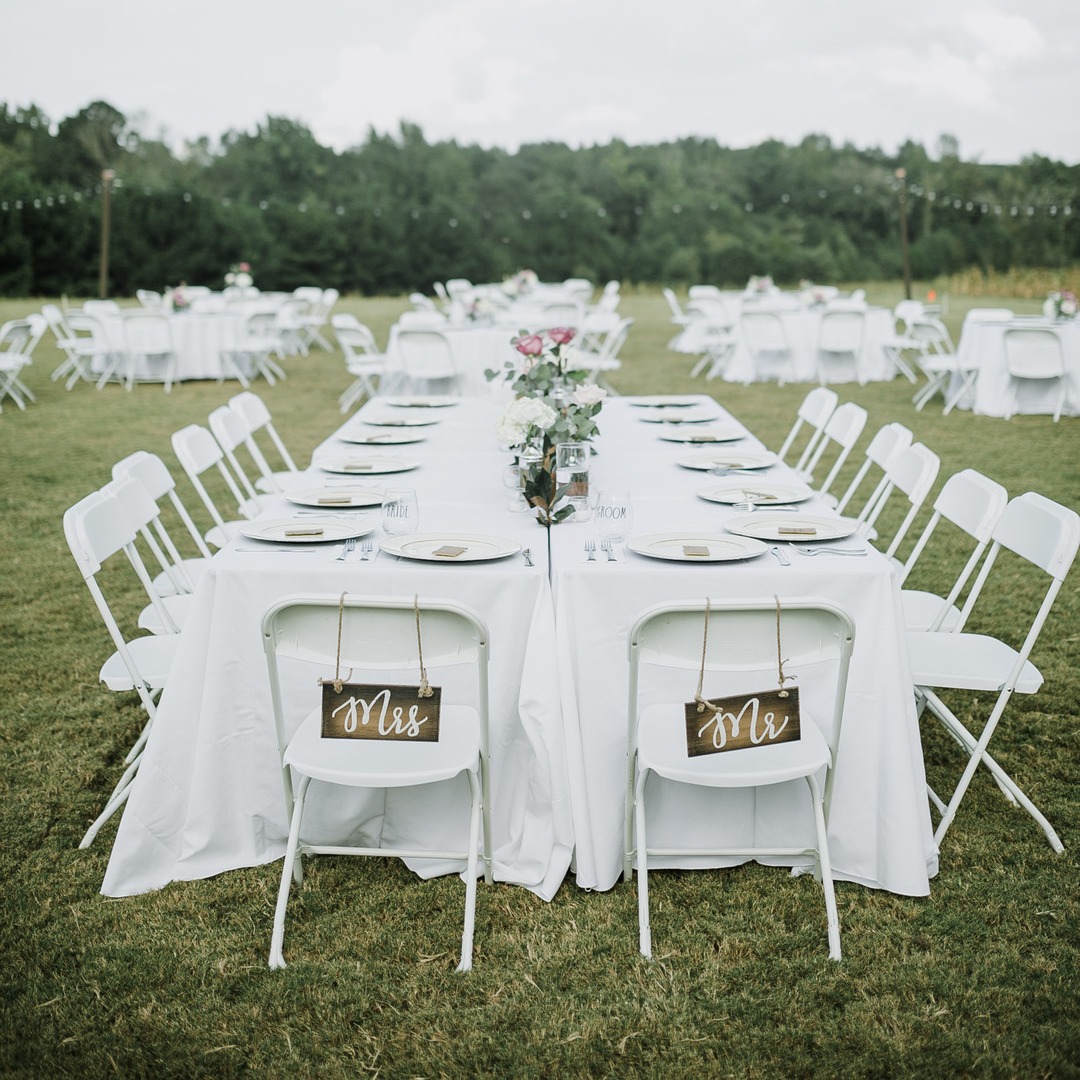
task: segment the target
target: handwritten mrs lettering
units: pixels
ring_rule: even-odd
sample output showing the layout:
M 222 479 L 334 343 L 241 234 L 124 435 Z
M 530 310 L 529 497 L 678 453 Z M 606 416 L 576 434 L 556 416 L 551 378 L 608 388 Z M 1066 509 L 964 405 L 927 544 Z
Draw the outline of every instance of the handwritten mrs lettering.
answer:
M 716 710 L 708 709 L 703 713 L 698 712 L 696 703 L 687 703 L 686 715 L 688 757 L 798 740 L 800 736 L 798 689 L 792 689 L 782 699 L 776 691 L 744 697 L 730 698 L 715 702 Z
M 352 684 L 346 684 L 340 693 L 334 691 L 332 685 L 323 683 L 322 733 L 323 737 L 427 742 L 438 741 L 441 695 L 436 687 L 434 697 L 418 700 L 417 687 L 386 687 Z

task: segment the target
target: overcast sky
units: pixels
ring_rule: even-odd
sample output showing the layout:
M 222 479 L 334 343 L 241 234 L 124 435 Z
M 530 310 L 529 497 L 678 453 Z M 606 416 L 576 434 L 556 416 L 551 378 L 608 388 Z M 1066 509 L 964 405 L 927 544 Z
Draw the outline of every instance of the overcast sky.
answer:
M 620 138 L 639 145 L 696 134 L 739 148 L 773 137 L 791 144 L 812 133 L 890 152 L 908 138 L 933 151 L 942 132 L 957 136 L 962 157 L 1009 164 L 1033 153 L 1080 164 L 1080 4 L 1075 0 L 911 0 L 889 4 L 867 0 L 655 0 L 194 0 L 166 3 L 143 0 L 0 0 L 6 44 L 0 71 L 0 99 L 11 107 L 37 104 L 56 122 L 99 98 L 121 110 L 145 134 L 174 144 L 206 134 L 215 141 L 227 130 L 251 131 L 269 114 L 306 123 L 322 143 L 341 149 L 363 142 L 369 128 L 395 133 L 402 118 L 420 125 L 426 137 L 514 149 L 522 143 L 556 139 L 577 146 Z

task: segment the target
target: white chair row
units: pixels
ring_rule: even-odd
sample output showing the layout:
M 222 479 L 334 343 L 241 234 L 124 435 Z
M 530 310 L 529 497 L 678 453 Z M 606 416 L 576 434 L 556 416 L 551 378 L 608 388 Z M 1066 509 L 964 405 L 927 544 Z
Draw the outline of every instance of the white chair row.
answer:
M 23 372 L 32 361 L 32 355 L 47 327 L 45 318 L 38 314 L 31 314 L 27 318 L 11 320 L 0 326 L 0 412 L 5 398 L 10 399 L 21 411 L 25 410 L 26 403 L 36 401 L 35 395 L 22 379 Z

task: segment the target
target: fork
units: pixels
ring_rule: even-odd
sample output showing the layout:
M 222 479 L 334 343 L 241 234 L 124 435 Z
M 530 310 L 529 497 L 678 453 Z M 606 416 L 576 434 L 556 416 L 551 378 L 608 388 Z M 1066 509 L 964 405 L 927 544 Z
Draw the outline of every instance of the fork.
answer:
M 616 557 L 613 550 L 613 544 L 611 540 L 606 539 L 601 542 L 601 549 L 606 553 L 608 562 L 613 562 L 617 561 Z
M 348 555 L 355 550 L 357 543 L 357 538 L 353 537 L 345 540 L 342 550 L 336 558 L 336 561 L 345 561 Z
M 587 556 L 587 561 L 595 561 L 595 554 L 596 546 L 595 541 L 590 539 L 591 540 L 586 540 L 584 545 Z
M 361 541 L 360 549 L 361 551 L 361 561 L 371 561 L 373 547 L 371 539 L 365 539 Z
M 832 548 L 824 548 L 799 546 L 795 548 L 800 554 L 811 557 L 821 555 L 833 555 L 863 557 L 867 555 L 866 549 Z

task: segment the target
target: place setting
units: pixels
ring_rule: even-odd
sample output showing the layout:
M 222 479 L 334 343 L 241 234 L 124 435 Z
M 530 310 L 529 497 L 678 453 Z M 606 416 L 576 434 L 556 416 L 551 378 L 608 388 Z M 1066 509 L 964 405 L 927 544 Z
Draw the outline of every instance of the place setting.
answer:
M 684 407 L 661 407 L 644 412 L 638 416 L 643 422 L 675 425 L 686 424 L 700 424 L 718 420 L 719 416 L 716 411 L 705 408 Z
M 338 558 L 348 553 L 359 539 L 373 533 L 376 527 L 375 522 L 366 517 L 358 517 L 352 521 L 337 517 L 326 517 L 300 519 L 294 518 L 255 522 L 245 525 L 240 532 L 241 537 L 267 545 L 258 547 L 235 547 L 235 551 L 245 554 L 265 552 L 314 553 L 344 542 L 346 546 Z
M 386 414 L 364 415 L 359 418 L 364 425 L 377 427 L 400 428 L 411 428 L 432 426 L 440 423 L 440 418 L 429 413 L 422 413 L 412 414 L 404 412 L 398 414 Z
M 383 499 L 383 491 L 372 488 L 352 487 L 320 487 L 287 492 L 284 497 L 293 505 L 319 510 L 341 510 L 350 511 L 381 506 Z
M 777 460 L 775 453 L 763 450 L 731 450 L 697 454 L 679 459 L 677 463 L 680 467 L 723 475 L 726 471 L 761 470 L 766 469 L 776 464 Z
M 769 547 L 760 540 L 730 534 L 717 530 L 688 528 L 657 533 L 634 535 L 627 540 L 626 547 L 630 551 L 648 558 L 685 563 L 711 563 L 748 560 L 763 555 Z
M 339 441 L 350 444 L 359 445 L 400 445 L 413 444 L 425 441 L 427 435 L 411 430 L 401 431 L 351 432 L 340 432 L 337 437 Z
M 811 499 L 815 493 L 806 484 L 781 482 L 749 477 L 743 479 L 721 480 L 696 491 L 697 496 L 705 501 L 735 506 L 749 503 L 755 507 L 784 507 Z
M 370 475 L 399 473 L 413 470 L 419 467 L 420 462 L 395 455 L 388 454 L 357 457 L 348 456 L 337 458 L 328 458 L 317 463 L 321 470 L 328 473 L 342 475 Z
M 718 444 L 738 441 L 748 436 L 746 430 L 737 424 L 721 424 L 711 427 L 699 426 L 695 423 L 683 430 L 680 424 L 669 431 L 661 431 L 660 438 L 665 441 L 689 444 Z M 707 420 L 716 420 L 715 415 L 701 418 Z
M 394 408 L 427 408 L 436 409 L 445 408 L 457 405 L 460 399 L 447 395 L 416 395 L 414 396 L 398 396 L 381 398 L 381 403 Z
M 846 539 L 857 532 L 859 524 L 855 519 L 836 516 L 812 515 L 791 511 L 778 511 L 765 514 L 751 512 L 732 517 L 724 523 L 725 531 L 746 538 L 764 541 L 800 544 Z M 856 549 L 826 549 L 834 553 L 845 550 L 854 554 Z M 865 548 L 858 553 L 865 554 Z
M 701 404 L 700 396 L 684 395 L 654 395 L 631 398 L 627 399 L 630 405 L 647 409 L 660 408 L 683 408 Z

